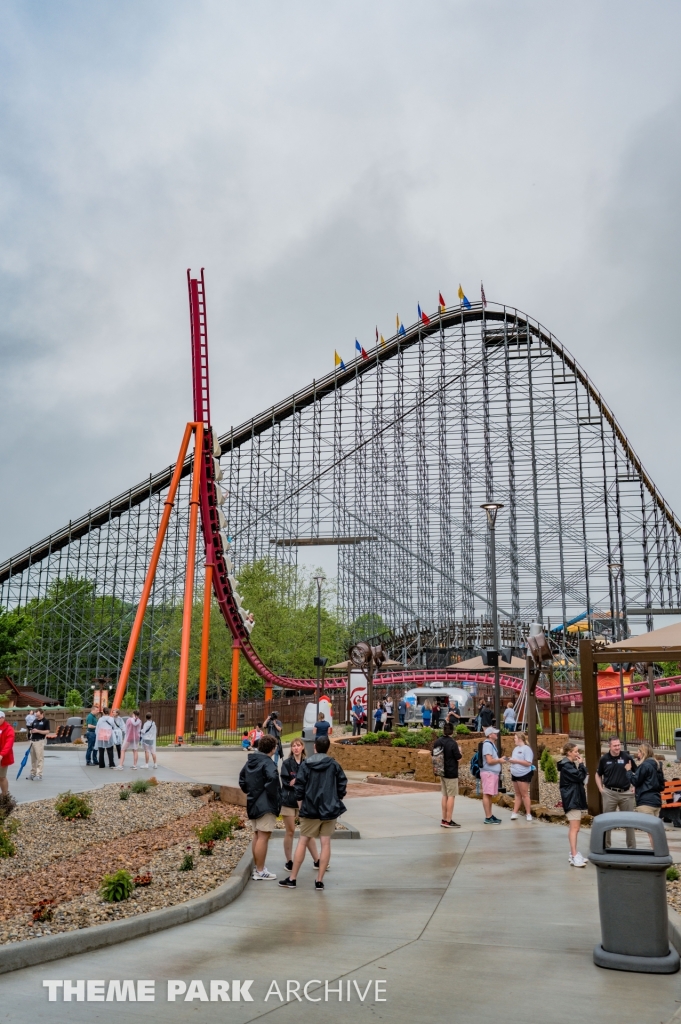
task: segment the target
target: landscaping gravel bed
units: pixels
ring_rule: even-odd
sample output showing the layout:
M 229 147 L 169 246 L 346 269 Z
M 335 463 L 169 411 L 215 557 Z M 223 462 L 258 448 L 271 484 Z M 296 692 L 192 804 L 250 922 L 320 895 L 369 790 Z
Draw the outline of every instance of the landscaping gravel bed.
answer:
M 128 800 L 120 800 L 118 784 L 91 793 L 93 810 L 91 818 L 67 822 L 54 811 L 54 799 L 21 805 L 11 817 L 22 823 L 14 838 L 18 855 L 0 861 L 3 883 L 0 895 L 0 944 L 89 926 L 171 906 L 207 892 L 225 882 L 250 843 L 253 833 L 246 818 L 231 838 L 216 842 L 211 856 L 201 856 L 195 828 L 205 825 L 215 813 L 224 818 L 241 817 L 244 809 L 215 802 L 203 803 L 190 793 L 197 788 L 190 784 L 162 783 L 141 794 L 131 794 Z M 133 877 L 151 875 L 150 884 L 135 889 L 129 899 L 116 903 L 105 902 L 98 894 L 102 875 L 122 869 L 128 870 Z M 33 911 L 40 900 L 51 900 L 51 921 L 33 923 Z M 178 870 L 185 854 L 193 854 L 194 870 Z

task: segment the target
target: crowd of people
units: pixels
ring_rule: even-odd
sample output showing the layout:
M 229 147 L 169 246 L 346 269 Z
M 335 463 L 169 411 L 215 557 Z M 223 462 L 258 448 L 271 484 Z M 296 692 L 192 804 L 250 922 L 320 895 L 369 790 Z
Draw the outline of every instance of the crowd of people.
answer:
M 347 779 L 339 763 L 328 755 L 330 744 L 329 729 L 320 728 L 324 719 L 321 715 L 315 727 L 314 754 L 306 758 L 303 739 L 294 739 L 291 744 L 291 755 L 281 762 L 281 775 L 274 758 L 278 748 L 275 736 L 267 734 L 261 736 L 255 749 L 249 750 L 247 761 L 240 772 L 239 784 L 247 799 L 247 813 L 254 829 L 252 848 L 254 867 L 252 876 L 255 881 L 274 881 L 277 877 L 266 865 L 269 841 L 278 817 L 282 816 L 285 825 L 284 852 L 287 876 L 278 882 L 282 888 L 296 888 L 298 876 L 308 851 L 316 871 L 314 891 L 324 891 L 324 877 L 329 865 L 331 844 L 338 817 L 345 812 L 344 798 L 347 787 Z M 294 852 L 293 845 L 297 817 L 300 823 L 300 835 Z

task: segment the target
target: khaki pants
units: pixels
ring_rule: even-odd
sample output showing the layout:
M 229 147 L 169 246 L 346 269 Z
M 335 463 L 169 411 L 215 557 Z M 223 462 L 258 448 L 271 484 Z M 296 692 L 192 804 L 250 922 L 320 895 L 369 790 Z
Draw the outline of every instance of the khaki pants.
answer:
M 31 748 L 31 773 L 37 777 L 42 778 L 44 757 L 45 740 L 33 741 Z
M 603 788 L 602 798 L 603 813 L 613 812 L 618 810 L 634 812 L 636 810 L 634 793 L 621 793 Z M 626 847 L 636 849 L 635 830 L 628 827 L 626 830 Z M 605 845 L 608 849 L 611 845 L 611 834 L 609 831 L 606 835 Z

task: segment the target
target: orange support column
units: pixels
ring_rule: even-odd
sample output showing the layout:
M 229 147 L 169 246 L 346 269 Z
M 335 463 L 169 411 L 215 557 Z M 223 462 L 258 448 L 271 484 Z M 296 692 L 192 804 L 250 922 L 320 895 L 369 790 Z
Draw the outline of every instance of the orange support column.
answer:
M 187 557 L 181 643 L 176 724 L 176 744 L 182 744 L 184 737 L 188 672 L 191 634 L 191 624 L 193 605 L 193 592 L 196 555 L 196 547 L 199 509 L 199 497 L 204 428 L 202 423 L 195 423 L 195 443 L 190 506 L 190 518 L 187 543 Z
M 239 640 L 235 638 L 232 645 L 231 689 L 230 700 L 230 715 L 229 726 L 230 730 L 235 731 L 238 726 L 238 707 L 239 685 L 239 666 L 240 644 Z
M 162 547 L 180 479 L 187 450 L 194 424 L 188 423 L 184 435 L 166 499 L 162 517 L 132 629 L 111 708 L 120 708 L 125 692 L 131 668 L 140 634 Z
M 205 710 L 207 695 L 207 686 L 209 651 L 212 588 L 212 576 L 213 568 L 212 564 L 206 564 L 205 571 L 204 601 L 203 614 L 201 656 L 198 699 L 200 707 L 197 719 L 197 734 L 201 737 L 205 735 Z

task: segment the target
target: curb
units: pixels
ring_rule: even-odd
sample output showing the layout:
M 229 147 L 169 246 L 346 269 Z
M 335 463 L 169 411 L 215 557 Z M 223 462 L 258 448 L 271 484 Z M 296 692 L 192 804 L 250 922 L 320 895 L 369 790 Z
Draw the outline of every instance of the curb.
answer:
M 153 911 L 119 921 L 9 944 L 0 948 L 0 974 L 82 953 L 91 951 L 190 922 L 221 909 L 228 905 L 242 893 L 250 877 L 253 863 L 250 847 L 243 855 L 226 883 L 211 892 L 184 902 L 175 906 Z

